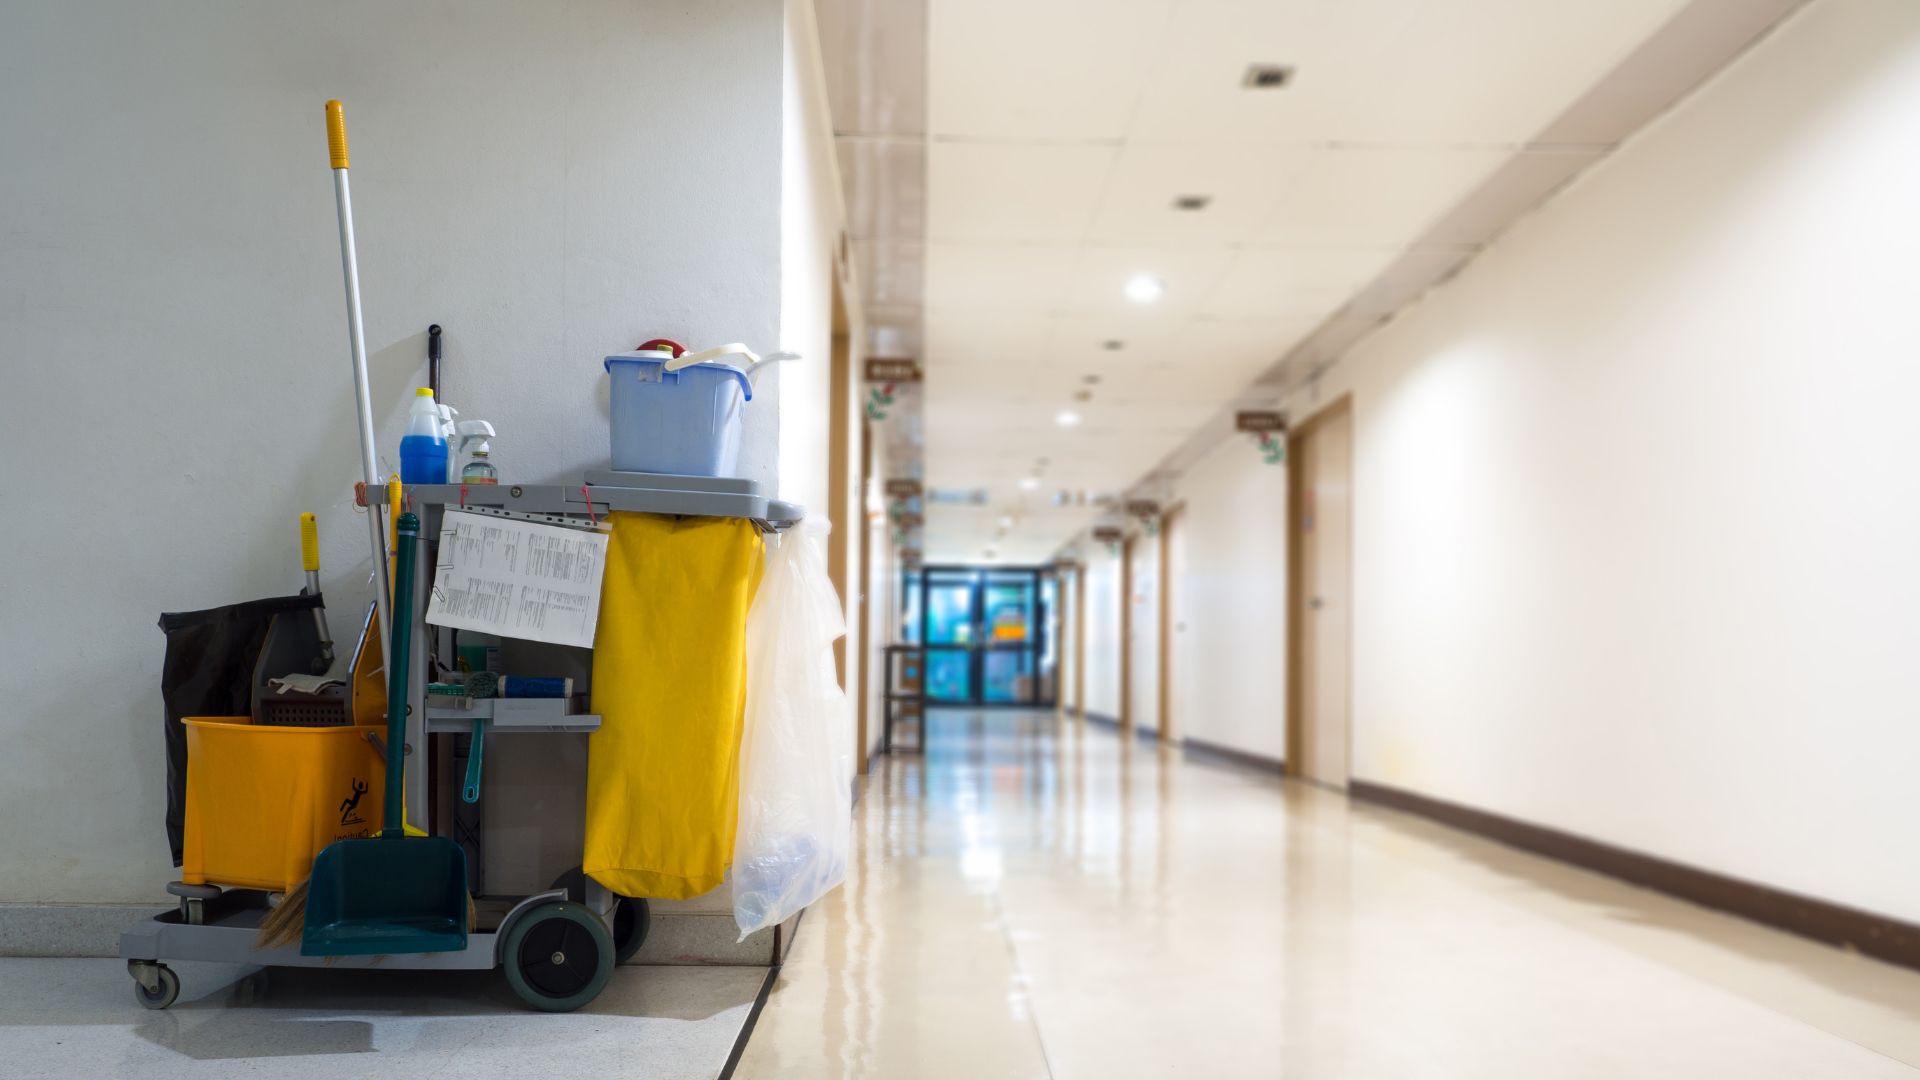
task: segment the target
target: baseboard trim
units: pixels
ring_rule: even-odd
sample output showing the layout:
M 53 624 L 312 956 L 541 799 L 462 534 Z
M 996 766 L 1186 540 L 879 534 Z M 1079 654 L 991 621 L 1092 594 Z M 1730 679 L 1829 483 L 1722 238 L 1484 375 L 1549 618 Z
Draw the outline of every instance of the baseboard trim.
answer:
M 1231 765 L 1277 776 L 1285 776 L 1285 764 L 1283 760 L 1265 756 L 1190 737 L 1186 737 L 1180 740 L 1184 755 L 1189 759 L 1205 763 Z
M 1119 718 L 1106 714 L 1089 711 L 1084 714 L 1084 719 L 1120 732 L 1122 725 Z M 1158 733 L 1153 729 L 1134 728 L 1134 736 L 1141 741 L 1153 742 L 1158 740 Z
M 172 906 L 162 902 L 123 904 L 0 903 L 0 956 L 61 957 L 117 957 L 121 932 Z
M 1814 940 L 1851 949 L 1907 968 L 1920 969 L 1920 925 L 1796 894 L 1538 825 L 1390 786 L 1355 780 L 1347 787 L 1351 798 L 1422 817 L 1511 846 Z

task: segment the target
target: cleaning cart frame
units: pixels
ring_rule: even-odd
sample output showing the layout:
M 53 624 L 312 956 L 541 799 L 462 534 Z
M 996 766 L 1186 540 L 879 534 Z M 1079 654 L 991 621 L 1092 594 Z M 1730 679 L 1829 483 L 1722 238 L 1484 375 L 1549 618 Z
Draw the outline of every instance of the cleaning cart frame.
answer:
M 463 948 L 441 952 L 374 956 L 305 956 L 298 942 L 274 948 L 258 948 L 260 925 L 272 908 L 272 894 L 266 890 L 172 883 L 166 888 L 178 905 L 123 932 L 120 946 L 141 1005 L 159 1010 L 173 1003 L 181 987 L 169 961 L 210 961 L 242 965 L 401 970 L 504 970 L 513 989 L 528 1006 L 550 1012 L 576 1009 L 598 995 L 615 965 L 638 948 L 648 920 L 644 901 L 618 897 L 589 878 L 580 877 L 531 896 L 487 899 L 506 904 L 504 912 L 483 906 Z M 589 473 L 583 485 L 419 485 L 406 489 L 407 500 L 420 515 L 422 558 L 429 557 L 448 507 L 555 524 L 588 526 L 614 512 L 748 518 L 767 531 L 784 530 L 805 516 L 799 506 L 762 496 L 755 481 L 624 473 L 603 470 Z M 411 574 L 411 598 L 393 610 L 406 613 L 410 672 L 406 704 L 406 747 L 425 747 L 430 734 L 469 734 L 476 718 L 486 718 L 490 736 L 596 731 L 600 716 L 573 712 L 573 699 L 473 699 L 464 705 L 427 698 L 429 628 L 425 621 L 428 573 Z M 425 768 L 405 769 L 405 801 L 409 807 L 432 807 Z M 550 941 L 561 938 L 593 953 L 553 965 Z M 451 822 L 434 818 L 424 823 L 430 835 L 449 835 Z

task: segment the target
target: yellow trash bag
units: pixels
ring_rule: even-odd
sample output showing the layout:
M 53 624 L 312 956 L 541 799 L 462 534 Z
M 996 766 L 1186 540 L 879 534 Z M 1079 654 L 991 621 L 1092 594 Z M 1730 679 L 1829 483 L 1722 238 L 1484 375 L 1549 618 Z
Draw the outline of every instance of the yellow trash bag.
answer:
M 749 520 L 614 513 L 593 659 L 592 706 L 603 722 L 590 740 L 583 871 L 611 890 L 625 896 L 685 899 L 719 887 L 731 860 L 737 814 L 738 754 L 745 701 L 745 619 L 762 570 L 763 546 L 756 528 Z

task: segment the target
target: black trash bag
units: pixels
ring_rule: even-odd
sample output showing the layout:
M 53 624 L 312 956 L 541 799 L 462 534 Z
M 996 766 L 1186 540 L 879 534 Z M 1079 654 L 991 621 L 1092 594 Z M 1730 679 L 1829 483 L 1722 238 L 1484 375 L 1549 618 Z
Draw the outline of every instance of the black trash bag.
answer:
M 162 614 L 158 624 L 167 637 L 162 683 L 165 717 L 165 746 L 167 765 L 167 803 L 165 823 L 174 866 L 182 864 L 187 750 L 183 717 L 235 717 L 251 714 L 253 672 L 273 617 L 283 613 L 310 610 L 323 605 L 321 596 L 297 595 L 260 600 L 193 612 Z

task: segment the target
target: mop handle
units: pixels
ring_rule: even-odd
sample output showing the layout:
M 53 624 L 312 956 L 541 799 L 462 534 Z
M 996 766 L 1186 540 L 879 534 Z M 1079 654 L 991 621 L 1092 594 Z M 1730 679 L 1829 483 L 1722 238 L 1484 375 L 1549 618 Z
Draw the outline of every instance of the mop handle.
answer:
M 349 157 L 343 110 L 340 101 L 330 100 L 325 105 L 330 161 L 335 188 L 348 315 L 364 483 L 369 496 L 368 524 L 373 560 L 374 592 L 382 647 L 387 646 L 393 631 L 386 545 L 379 514 L 371 504 L 371 495 L 381 487 L 372 413 L 348 177 Z M 390 652 L 385 659 L 390 667 L 393 659 Z
M 387 766 L 385 780 L 383 838 L 399 838 L 405 835 L 402 813 L 409 679 L 412 591 L 419 524 L 418 516 L 404 512 L 397 520 L 398 545 L 395 578 L 395 620 L 389 652 L 387 706 Z

